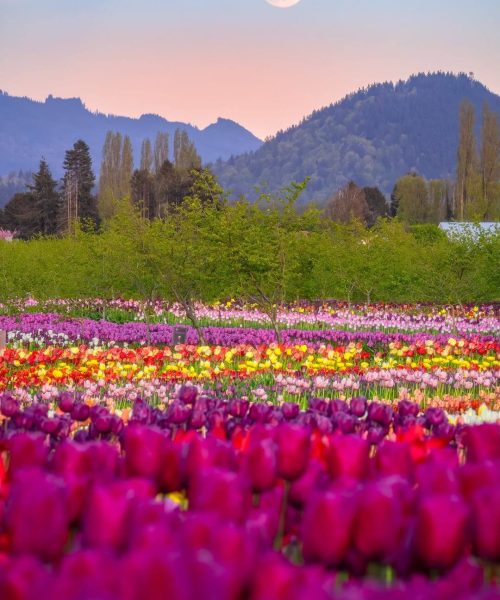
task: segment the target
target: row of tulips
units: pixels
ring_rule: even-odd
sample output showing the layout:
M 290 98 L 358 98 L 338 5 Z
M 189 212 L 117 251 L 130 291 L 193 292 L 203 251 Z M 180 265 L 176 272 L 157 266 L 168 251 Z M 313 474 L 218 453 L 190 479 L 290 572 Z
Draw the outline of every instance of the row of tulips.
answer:
M 277 319 L 283 328 L 298 327 L 316 327 L 334 329 L 421 332 L 430 332 L 447 334 L 498 333 L 498 307 L 493 305 L 475 306 L 397 305 L 378 304 L 372 305 L 350 305 L 340 302 L 300 302 L 294 304 L 277 307 Z M 0 306 L 0 310 L 7 313 L 31 311 L 48 312 L 53 311 L 68 315 L 91 315 L 104 318 L 108 314 L 120 320 L 151 321 L 171 324 L 185 318 L 183 306 L 162 301 L 83 299 L 76 300 L 56 299 L 41 301 L 29 298 L 22 300 L 15 300 Z M 212 305 L 196 304 L 195 309 L 196 318 L 204 325 L 241 325 L 256 324 L 262 326 L 270 326 L 269 316 L 254 306 L 232 300 Z
M 178 345 L 172 348 L 155 346 L 94 348 L 88 346 L 48 347 L 41 349 L 7 348 L 0 351 L 0 389 L 40 387 L 44 385 L 81 386 L 88 382 L 97 382 L 102 387 L 112 383 L 137 382 L 143 380 L 186 381 L 220 381 L 233 383 L 249 380 L 253 395 L 262 394 L 261 400 L 276 400 L 297 397 L 313 392 L 326 395 L 362 392 L 371 396 L 383 394 L 393 398 L 401 388 L 444 394 L 498 392 L 500 376 L 500 344 L 492 340 L 470 341 L 451 338 L 444 343 L 429 340 L 409 345 L 394 341 L 376 349 L 359 342 L 343 346 L 294 344 L 215 346 Z
M 103 345 L 172 345 L 175 325 L 134 322 L 119 324 L 103 320 L 81 319 L 65 317 L 54 313 L 24 313 L 14 316 L 0 316 L 0 328 L 9 332 L 9 342 L 24 345 L 71 345 L 77 343 L 84 343 L 96 346 Z M 392 343 L 396 344 L 421 346 L 430 340 L 442 346 L 447 344 L 449 340 L 462 340 L 479 346 L 484 343 L 496 341 L 500 329 L 497 319 L 495 319 L 496 326 L 488 335 L 473 333 L 454 335 L 428 332 L 406 333 L 397 330 L 393 332 L 373 331 L 350 331 L 339 329 L 288 329 L 281 332 L 282 341 L 287 344 L 319 345 L 323 344 L 344 345 L 360 342 L 367 346 L 375 348 Z M 209 326 L 201 328 L 205 343 L 214 346 L 259 345 L 270 345 L 276 342 L 275 332 L 267 328 L 241 327 L 216 327 Z M 190 345 L 199 345 L 199 334 L 193 327 L 185 326 L 186 342 Z
M 0 598 L 7 600 L 154 599 L 194 600 L 202 597 L 217 600 L 315 600 L 365 598 L 475 598 L 487 600 L 498 597 L 500 545 L 500 425 L 451 426 L 441 408 L 427 408 L 423 413 L 418 405 L 403 399 L 394 407 L 357 397 L 348 402 L 312 398 L 306 411 L 291 403 L 274 406 L 233 399 L 225 400 L 199 395 L 195 386 L 181 386 L 174 402 L 162 408 L 137 399 L 127 419 L 102 406 L 88 407 L 77 394 L 60 393 L 56 414 L 49 414 L 47 404 L 35 403 L 25 407 L 7 392 L 0 397 L 2 423 L 0 447 Z

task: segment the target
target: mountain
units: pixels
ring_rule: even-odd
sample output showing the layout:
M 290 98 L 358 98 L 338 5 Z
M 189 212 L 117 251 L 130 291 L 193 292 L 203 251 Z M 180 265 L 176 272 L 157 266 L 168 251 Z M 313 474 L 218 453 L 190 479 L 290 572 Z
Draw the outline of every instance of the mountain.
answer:
M 21 170 L 36 171 L 41 157 L 45 157 L 55 176 L 61 176 L 65 151 L 79 138 L 85 139 L 90 148 L 95 172 L 99 171 L 102 148 L 107 131 L 112 130 L 131 137 L 136 165 L 140 158 L 140 147 L 143 139 L 148 136 L 153 142 L 158 131 L 169 132 L 170 144 L 172 151 L 174 131 L 178 128 L 186 130 L 205 163 L 214 161 L 257 149 L 263 143 L 250 132 L 232 120 L 222 119 L 204 129 L 180 122 L 170 122 L 157 115 L 146 114 L 137 119 L 90 112 L 79 98 L 63 99 L 50 96 L 43 102 L 34 101 L 28 98 L 14 97 L 0 91 L 0 176 Z
M 294 181 L 301 181 L 308 177 L 312 178 L 300 201 L 315 200 L 321 205 L 337 190 L 353 179 L 359 186 L 377 186 L 388 196 L 397 178 L 413 169 L 428 178 L 453 178 L 455 173 L 459 128 L 459 107 L 464 98 L 472 102 L 476 110 L 476 132 L 479 137 L 482 104 L 486 102 L 500 118 L 500 97 L 489 91 L 484 85 L 464 74 L 417 74 L 404 82 L 376 84 L 352 94 L 334 104 L 314 112 L 299 124 L 279 133 L 255 151 L 214 164 L 214 170 L 222 185 L 235 196 L 244 194 L 251 198 L 256 197 L 255 186 L 263 187 L 272 193 Z

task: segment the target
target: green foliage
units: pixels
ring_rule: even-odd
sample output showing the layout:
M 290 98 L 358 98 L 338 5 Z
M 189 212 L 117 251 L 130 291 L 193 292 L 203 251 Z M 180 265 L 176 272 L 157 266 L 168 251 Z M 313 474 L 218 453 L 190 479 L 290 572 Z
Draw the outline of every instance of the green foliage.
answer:
M 274 320 L 277 303 L 300 298 L 335 298 L 353 301 L 390 301 L 485 302 L 499 299 L 500 275 L 496 267 L 500 253 L 500 235 L 472 229 L 467 235 L 448 237 L 433 225 L 416 225 L 409 228 L 399 221 L 379 219 L 370 230 L 360 223 L 341 225 L 324 219 L 321 212 L 313 208 L 301 211 L 296 208 L 305 184 L 292 184 L 277 197 L 262 193 L 258 204 L 242 200 L 228 204 L 216 183 L 203 171 L 197 177 L 190 196 L 165 219 L 144 219 L 131 202 L 125 199 L 119 203 L 116 214 L 99 233 L 80 227 L 74 235 L 61 238 L 38 238 L 28 241 L 0 242 L 0 301 L 29 294 L 42 299 L 57 297 L 102 297 L 161 298 L 178 302 L 184 307 L 187 319 L 198 326 L 193 310 L 195 300 L 210 302 L 236 295 L 257 304 Z M 122 315 L 107 315 L 119 321 Z

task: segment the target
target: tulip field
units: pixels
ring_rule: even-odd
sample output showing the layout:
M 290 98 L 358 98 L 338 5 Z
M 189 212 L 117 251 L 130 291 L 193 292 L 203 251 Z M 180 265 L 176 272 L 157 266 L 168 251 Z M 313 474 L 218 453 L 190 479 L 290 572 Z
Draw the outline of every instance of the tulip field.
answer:
M 354 305 L 336 302 L 297 302 L 276 307 L 271 317 L 262 307 L 236 301 L 196 306 L 188 315 L 181 305 L 156 301 L 27 299 L 0 304 L 0 330 L 6 331 L 6 345 L 0 349 L 0 600 L 367 600 L 500 598 L 500 318 L 499 305 Z

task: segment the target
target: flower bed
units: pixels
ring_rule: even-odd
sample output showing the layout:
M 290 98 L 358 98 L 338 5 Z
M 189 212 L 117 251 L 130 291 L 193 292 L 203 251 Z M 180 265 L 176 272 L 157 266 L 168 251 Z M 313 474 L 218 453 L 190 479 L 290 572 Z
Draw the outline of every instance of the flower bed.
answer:
M 456 307 L 453 317 L 434 307 L 363 307 L 294 305 L 278 311 L 285 329 L 279 344 L 270 328 L 242 326 L 261 321 L 257 310 L 231 302 L 227 307 L 196 307 L 200 318 L 214 322 L 216 312 L 238 327 L 203 327 L 206 344 L 199 344 L 196 330 L 188 326 L 186 344 L 172 345 L 173 323 L 115 322 L 70 317 L 77 309 L 94 310 L 100 303 L 59 301 L 63 314 L 26 313 L 0 317 L 0 327 L 9 330 L 8 348 L 0 350 L 0 600 L 174 599 L 253 600 L 316 600 L 366 598 L 492 599 L 498 597 L 500 554 L 500 346 L 497 339 L 498 319 L 494 307 Z M 178 308 L 130 302 L 113 308 L 138 314 L 155 309 L 159 322 Z M 352 325 L 367 331 L 347 331 Z

